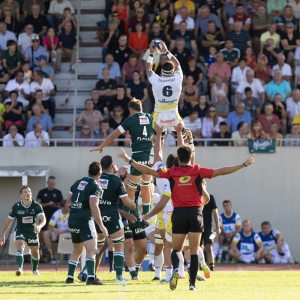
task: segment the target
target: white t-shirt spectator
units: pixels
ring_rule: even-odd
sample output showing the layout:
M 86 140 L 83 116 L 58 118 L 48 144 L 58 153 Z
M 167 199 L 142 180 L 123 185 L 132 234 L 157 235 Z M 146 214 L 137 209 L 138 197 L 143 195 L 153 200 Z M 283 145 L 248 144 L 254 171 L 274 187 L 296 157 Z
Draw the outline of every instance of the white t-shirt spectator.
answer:
M 12 32 L 8 30 L 6 30 L 5 34 L 0 33 L 0 44 L 2 51 L 8 49 L 6 44 L 8 40 L 13 40 L 17 43 L 16 35 Z
M 186 21 L 187 25 L 187 30 L 195 29 L 195 22 L 193 18 L 192 20 L 192 18 L 188 16 Z M 180 15 L 176 15 L 174 19 L 174 23 L 178 25 L 176 29 L 179 29 L 179 25 L 182 20 L 182 16 Z
M 190 121 L 189 116 L 188 116 L 183 119 L 186 129 L 187 128 L 188 128 L 192 131 L 190 132 L 195 132 L 200 128 L 201 130 L 201 120 L 202 119 L 198 118 L 192 123 Z
M 3 139 L 3 147 L 14 147 L 13 141 L 5 141 L 8 140 L 12 139 L 11 134 L 9 133 L 5 135 Z M 17 142 L 20 147 L 23 147 L 24 145 L 24 138 L 21 134 L 17 133 L 15 137 L 16 140 L 18 139 L 22 139 L 22 141 L 15 141 Z
M 34 131 L 30 131 L 32 132 L 28 132 L 25 138 L 25 147 L 42 147 L 42 141 L 40 137 L 37 139 L 35 135 Z M 47 132 L 43 131 L 42 131 L 41 135 L 42 135 L 45 141 L 48 145 L 48 146 L 50 145 L 49 136 Z M 29 140 L 33 140 L 34 141 L 29 141 Z
M 295 74 L 299 75 L 298 76 L 298 80 L 297 85 L 300 85 L 300 66 L 297 66 L 294 73 Z
M 260 80 L 256 78 L 253 78 L 253 80 L 251 84 L 246 80 L 241 81 L 236 91 L 241 93 L 241 100 L 245 99 L 246 98 L 245 93 L 245 89 L 246 87 L 250 87 L 252 91 L 254 99 L 255 98 L 261 99 L 260 98 L 260 93 L 265 92 Z
M 300 102 L 299 100 L 297 104 L 293 99 L 293 97 L 289 97 L 288 99 L 287 97 L 286 104 L 286 109 L 289 113 L 292 120 L 294 119 L 296 115 L 300 113 Z
M 246 81 L 246 71 L 251 68 L 247 66 L 245 67 L 243 73 L 242 71 L 240 67 L 241 66 L 236 66 L 238 67 L 233 68 L 232 73 L 231 82 L 237 82 L 239 83 L 244 80 Z M 238 87 L 237 85 L 236 87 Z
M 282 71 L 282 75 L 285 76 L 292 76 L 292 73 L 291 66 L 285 63 L 284 64 L 281 70 Z M 277 64 L 275 65 L 274 65 L 271 71 L 271 74 L 269 75 L 274 76 L 274 71 L 278 69 L 279 69 L 279 65 Z
M 32 44 L 32 36 L 35 34 L 33 33 L 29 35 L 25 32 L 21 33 L 20 33 L 18 37 L 18 41 L 17 45 L 20 46 L 21 46 L 21 54 L 24 55 L 26 48 L 30 47 Z
M 237 142 L 236 140 L 237 146 L 242 146 L 244 141 L 242 139 L 240 136 L 239 131 L 236 131 L 232 133 L 232 139 L 237 140 Z M 247 139 L 251 139 L 251 133 L 249 132 L 246 137 Z
M 48 95 L 46 95 L 46 92 L 49 92 L 54 89 L 54 87 L 53 82 L 49 79 L 45 78 L 44 77 L 41 85 L 38 84 L 38 82 L 33 81 L 30 86 L 30 91 L 31 93 L 35 93 L 36 90 L 39 89 L 43 91 L 42 101 L 45 101 L 49 99 L 51 97 Z
M 13 80 L 9 80 L 5 88 L 5 91 L 11 92 L 17 88 L 20 91 L 22 89 L 24 89 L 25 94 L 29 95 L 30 93 L 30 87 L 28 82 L 24 81 L 20 85 L 17 81 L 16 83 L 16 79 L 11 79 Z M 24 95 L 20 92 L 18 94 L 18 96 L 17 101 L 21 102 L 23 104 L 23 108 L 25 111 L 25 108 L 28 104 L 29 106 L 29 101 L 25 99 Z M 11 101 L 9 97 L 8 99 L 5 100 L 4 104 L 9 101 Z
M 64 0 L 60 3 L 56 0 L 50 2 L 50 6 L 48 12 L 48 14 L 54 14 L 58 13 L 62 15 L 64 14 L 64 9 L 68 7 L 71 11 L 71 14 L 74 14 L 75 12 L 73 6 L 71 2 L 67 0 Z

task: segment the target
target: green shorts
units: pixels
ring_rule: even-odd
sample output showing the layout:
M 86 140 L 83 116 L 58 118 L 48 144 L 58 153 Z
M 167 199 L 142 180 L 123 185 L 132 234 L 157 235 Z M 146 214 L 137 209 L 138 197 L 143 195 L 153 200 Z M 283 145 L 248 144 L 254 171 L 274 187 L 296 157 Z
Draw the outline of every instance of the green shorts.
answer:
M 145 233 L 145 229 L 140 227 L 133 228 L 129 226 L 127 226 L 124 228 L 124 232 L 125 240 L 127 239 L 131 239 L 136 240 L 146 239 L 147 237 Z
M 133 153 L 131 154 L 131 158 L 135 160 L 137 162 L 144 165 L 151 167 L 150 160 L 150 153 L 146 152 L 136 152 L 138 153 Z M 143 174 L 130 165 L 128 165 L 128 173 L 134 176 L 139 176 Z
M 33 231 L 28 231 L 17 229 L 16 230 L 14 233 L 14 241 L 19 240 L 24 240 L 27 244 L 29 246 L 39 246 L 39 239 L 38 234 Z
M 88 240 L 97 238 L 97 234 L 94 221 L 92 220 L 88 221 L 86 224 L 79 224 L 75 222 L 70 222 L 70 219 L 69 221 L 69 229 L 71 233 L 72 241 L 72 243 L 76 244 L 84 242 Z
M 113 234 L 124 228 L 123 222 L 121 217 L 119 213 L 109 214 L 110 213 L 105 214 L 105 212 L 101 211 L 101 215 L 103 223 L 103 224 L 107 229 L 109 235 Z M 98 224 L 95 223 L 97 233 L 102 233 L 102 232 L 99 227 Z

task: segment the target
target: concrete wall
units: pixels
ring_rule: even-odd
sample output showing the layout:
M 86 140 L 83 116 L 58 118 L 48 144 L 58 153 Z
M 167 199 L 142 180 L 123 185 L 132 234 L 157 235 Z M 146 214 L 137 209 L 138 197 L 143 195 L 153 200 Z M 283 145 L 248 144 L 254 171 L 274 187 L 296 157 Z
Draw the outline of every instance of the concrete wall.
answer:
M 299 227 L 300 195 L 299 172 L 300 168 L 299 147 L 278 147 L 275 154 L 261 154 L 255 156 L 255 164 L 236 173 L 207 181 L 209 192 L 215 196 L 220 213 L 222 210 L 222 200 L 229 199 L 233 202 L 233 210 L 241 215 L 242 220 L 247 219 L 251 220 L 255 231 L 259 231 L 261 222 L 267 220 L 271 222 L 274 228 L 279 229 L 289 244 L 294 257 L 300 257 L 299 237 L 296 231 Z M 88 148 L 66 148 L 62 147 L 56 148 L 0 148 L 0 166 L 14 166 L 37 165 L 50 166 L 51 175 L 57 176 L 57 188 L 61 190 L 65 198 L 68 194 L 69 188 L 75 180 L 87 174 L 88 166 L 93 160 L 99 160 L 103 156 L 96 153 L 90 153 Z M 198 147 L 196 151 L 196 162 L 204 167 L 216 168 L 224 166 L 242 163 L 249 155 L 248 149 L 244 147 L 231 148 L 223 147 Z M 21 178 L 0 178 L 1 193 L 0 204 L 0 226 L 1 230 L 8 213 L 12 205 L 19 200 L 19 191 L 21 184 Z M 39 190 L 45 186 L 44 179 L 31 177 L 29 181 L 35 199 Z M 124 162 L 117 158 L 120 149 L 112 147 L 105 149 L 104 154 L 112 155 L 119 167 Z M 177 152 L 175 147 L 164 148 L 164 159 L 168 154 Z M 127 153 L 130 154 L 130 149 L 126 148 Z

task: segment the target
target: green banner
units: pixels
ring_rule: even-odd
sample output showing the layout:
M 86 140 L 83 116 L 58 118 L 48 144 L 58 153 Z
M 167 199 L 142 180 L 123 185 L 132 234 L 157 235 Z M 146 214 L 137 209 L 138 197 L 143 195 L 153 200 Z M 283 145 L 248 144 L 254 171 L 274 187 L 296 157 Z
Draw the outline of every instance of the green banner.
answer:
M 252 139 L 248 139 L 248 145 L 250 154 L 251 153 L 275 153 L 276 151 L 276 140 L 274 139 L 269 140 L 265 139 L 258 139 L 253 141 Z

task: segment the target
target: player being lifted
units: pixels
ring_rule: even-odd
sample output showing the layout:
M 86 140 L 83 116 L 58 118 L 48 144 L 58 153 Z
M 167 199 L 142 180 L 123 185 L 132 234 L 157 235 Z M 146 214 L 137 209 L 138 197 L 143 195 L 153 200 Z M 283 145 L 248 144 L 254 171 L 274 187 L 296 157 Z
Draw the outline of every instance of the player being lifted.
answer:
M 30 188 L 26 186 L 23 186 L 20 191 L 21 201 L 14 204 L 10 213 L 9 214 L 4 226 L 0 239 L 0 247 L 5 243 L 5 234 L 12 222 L 15 217 L 17 218 L 17 224 L 16 229 L 14 233 L 14 239 L 17 250 L 16 255 L 16 261 L 18 269 L 16 273 L 17 277 L 23 275 L 23 265 L 24 261 L 23 254 L 25 247 L 25 241 L 31 250 L 32 266 L 33 275 L 40 275 L 37 269 L 39 262 L 39 239 L 38 235 L 41 229 L 46 223 L 46 219 L 43 210 L 42 206 L 37 202 L 32 199 L 32 193 Z M 36 217 L 38 216 L 40 221 L 38 226 L 36 224 Z
M 128 103 L 128 108 L 130 112 L 130 116 L 124 120 L 114 132 L 108 136 L 100 146 L 94 149 L 90 150 L 90 152 L 96 151 L 103 152 L 104 148 L 112 143 L 117 138 L 127 130 L 131 136 L 132 150 L 131 158 L 146 166 L 150 166 L 150 153 L 152 146 L 152 141 L 153 131 L 152 127 L 153 119 L 152 115 L 147 113 L 143 113 L 141 101 L 134 98 Z M 129 199 L 133 201 L 134 199 L 136 189 L 140 181 L 143 204 L 143 214 L 149 213 L 150 207 L 151 195 L 150 184 L 151 176 L 143 174 L 131 166 L 129 164 L 127 176 L 130 180 L 127 190 Z M 142 220 L 142 227 L 147 227 L 149 223 Z

